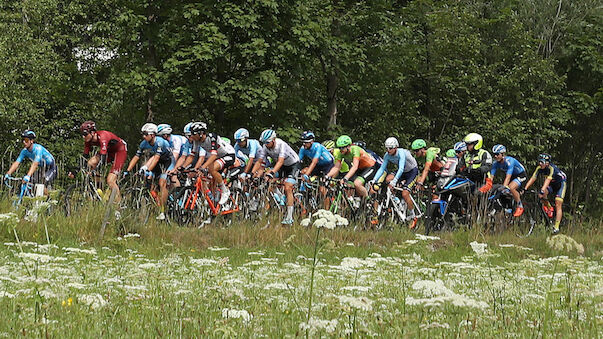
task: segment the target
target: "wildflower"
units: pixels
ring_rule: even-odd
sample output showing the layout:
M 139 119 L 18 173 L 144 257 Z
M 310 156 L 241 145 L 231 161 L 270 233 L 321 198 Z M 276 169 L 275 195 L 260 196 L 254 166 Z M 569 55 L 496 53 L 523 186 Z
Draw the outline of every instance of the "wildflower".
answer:
M 302 227 L 306 227 L 310 226 L 311 221 L 310 218 L 307 218 L 303 219 L 300 223 L 300 224 Z
M 372 309 L 372 305 L 373 301 L 365 297 L 358 297 L 342 296 L 338 296 L 339 300 L 342 305 L 346 305 L 357 309 L 367 311 L 371 311 Z
M 309 330 L 310 334 L 324 329 L 326 333 L 333 333 L 338 325 L 338 319 L 328 320 L 324 320 L 311 317 L 309 321 L 300 323 L 299 328 L 302 332 L 303 331 Z
M 92 294 L 88 295 L 82 295 L 78 296 L 78 300 L 83 303 L 89 306 L 93 309 L 95 309 L 103 307 L 107 305 L 107 303 L 100 294 Z
M 72 306 L 73 299 L 71 298 L 73 297 L 69 297 L 67 300 L 67 306 Z
M 436 236 L 426 236 L 418 233 L 416 234 L 415 235 L 416 239 L 421 240 L 439 240 L 440 238 Z
M 313 226 L 317 227 L 318 228 L 324 227 L 327 222 L 328 221 L 324 218 L 320 218 L 316 220 L 315 220 L 313 224 Z
M 479 256 L 485 254 L 487 251 L 487 244 L 485 243 L 479 243 L 475 241 L 474 241 L 470 243 L 470 245 L 474 252 Z
M 238 310 L 234 309 L 224 308 L 222 311 L 222 317 L 227 319 L 230 318 L 242 318 L 244 322 L 248 322 L 254 317 L 250 313 L 245 310 Z
M 559 234 L 554 236 L 548 237 L 546 241 L 549 246 L 553 249 L 559 251 L 566 251 L 570 252 L 575 251 L 579 254 L 584 254 L 584 246 L 576 241 L 572 238 L 563 234 Z

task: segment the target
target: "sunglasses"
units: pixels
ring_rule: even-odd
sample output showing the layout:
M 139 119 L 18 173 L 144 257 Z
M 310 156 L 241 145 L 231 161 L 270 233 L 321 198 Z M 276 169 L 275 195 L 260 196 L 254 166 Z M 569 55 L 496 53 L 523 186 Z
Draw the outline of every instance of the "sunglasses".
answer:
M 465 151 L 457 150 L 455 152 L 456 154 L 460 154 L 461 153 Z
M 88 135 L 89 134 L 91 133 L 84 131 L 86 132 L 82 132 L 81 135 L 84 137 Z
M 502 154 L 503 153 L 493 153 L 494 156 L 498 156 Z
M 142 136 L 146 136 L 150 134 L 151 133 L 143 132 L 141 134 Z
M 393 147 L 387 147 L 385 148 L 389 151 L 390 150 L 394 150 L 397 148 Z

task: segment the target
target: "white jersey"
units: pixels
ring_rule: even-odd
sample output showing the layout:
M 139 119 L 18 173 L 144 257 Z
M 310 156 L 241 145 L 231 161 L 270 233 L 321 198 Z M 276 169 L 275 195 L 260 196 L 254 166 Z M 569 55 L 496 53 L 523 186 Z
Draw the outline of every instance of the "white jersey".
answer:
M 178 135 L 171 135 L 169 141 L 169 142 L 172 147 L 172 149 L 175 159 L 178 159 L 183 153 L 183 148 L 187 141 L 187 140 L 184 136 Z
M 274 141 L 274 147 L 271 149 L 267 148 L 265 144 L 263 147 L 264 154 L 263 156 L 265 161 L 267 161 L 267 157 L 271 157 L 275 162 L 278 161 L 278 158 L 284 158 L 284 166 L 291 166 L 299 162 L 299 158 L 297 153 L 284 141 L 277 137 Z
M 221 158 L 227 155 L 235 156 L 235 151 L 232 145 L 223 140 L 217 135 L 213 133 L 208 133 L 204 141 L 199 143 L 200 148 L 205 150 L 210 155 L 217 155 L 218 158 Z

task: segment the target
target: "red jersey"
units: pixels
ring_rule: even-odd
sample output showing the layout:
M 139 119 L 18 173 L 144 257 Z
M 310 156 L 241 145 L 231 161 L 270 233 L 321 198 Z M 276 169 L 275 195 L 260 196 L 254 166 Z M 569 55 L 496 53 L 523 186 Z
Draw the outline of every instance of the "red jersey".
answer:
M 88 155 L 93 145 L 99 147 L 99 154 L 103 155 L 108 154 L 114 154 L 121 151 L 127 151 L 126 144 L 123 140 L 111 132 L 102 130 L 100 131 L 96 131 L 98 137 L 98 141 L 94 142 L 86 142 L 84 145 L 84 154 Z

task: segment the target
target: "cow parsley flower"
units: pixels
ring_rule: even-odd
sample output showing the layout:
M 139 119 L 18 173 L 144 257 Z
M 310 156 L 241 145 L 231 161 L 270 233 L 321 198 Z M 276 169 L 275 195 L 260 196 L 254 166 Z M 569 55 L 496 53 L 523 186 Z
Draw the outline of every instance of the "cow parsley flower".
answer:
M 300 323 L 299 329 L 303 331 L 309 330 L 310 334 L 311 333 L 317 332 L 321 330 L 325 330 L 325 332 L 330 334 L 334 332 L 338 324 L 338 319 L 328 320 L 324 320 L 311 317 L 309 321 Z
M 231 318 L 242 318 L 244 322 L 249 322 L 254 317 L 250 313 L 245 310 L 238 310 L 234 309 L 224 308 L 222 311 L 222 317 L 226 319 Z

